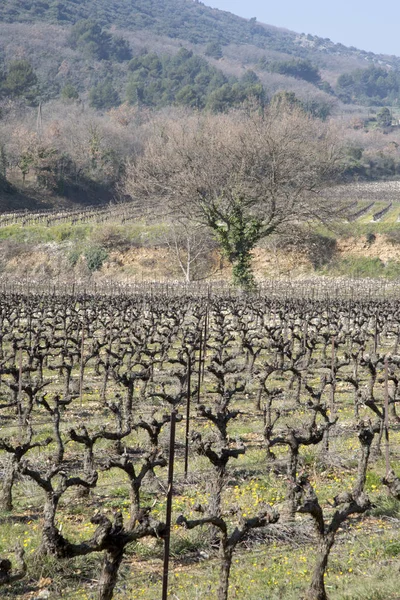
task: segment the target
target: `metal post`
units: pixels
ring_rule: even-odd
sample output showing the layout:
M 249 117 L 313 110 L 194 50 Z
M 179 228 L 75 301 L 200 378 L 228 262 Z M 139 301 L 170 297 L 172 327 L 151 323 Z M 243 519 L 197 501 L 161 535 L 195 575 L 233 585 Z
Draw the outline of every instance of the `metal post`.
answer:
M 335 391 L 336 387 L 335 364 L 335 337 L 333 337 L 332 340 L 332 344 L 331 367 L 331 404 L 330 408 L 332 417 L 335 411 Z
M 162 594 L 162 600 L 167 600 L 168 590 L 169 559 L 170 549 L 170 542 L 171 520 L 172 508 L 173 486 L 174 464 L 175 442 L 176 418 L 176 411 L 174 407 L 171 413 L 170 439 L 169 450 L 168 481 L 167 503 L 166 512 L 166 531 L 164 549 L 163 581 Z
M 201 383 L 202 363 L 202 338 L 203 332 L 201 328 L 200 332 L 199 349 L 198 370 L 198 382 L 197 397 L 197 401 L 198 405 L 200 403 L 201 387 Z
M 389 438 L 389 404 L 388 381 L 388 359 L 386 355 L 385 360 L 385 387 L 384 391 L 385 413 L 384 419 L 385 439 L 385 453 L 386 473 L 386 477 L 388 477 L 390 471 Z
M 185 444 L 184 472 L 184 479 L 187 480 L 188 470 L 188 462 L 189 444 L 190 422 L 190 413 L 191 391 L 191 357 L 188 353 L 188 364 L 187 387 L 187 393 L 186 416 L 186 421 Z
M 303 350 L 306 350 L 307 348 L 307 341 L 308 327 L 308 323 L 307 319 L 305 319 L 303 329 Z
M 85 327 L 85 319 L 84 317 L 82 324 L 81 350 L 80 355 L 80 366 L 79 387 L 80 403 L 82 407 L 83 399 L 83 386 L 84 364 L 84 345 L 85 337 L 84 333 Z
M 209 316 L 208 311 L 208 304 L 207 307 L 205 316 L 204 331 L 203 350 L 203 354 L 202 375 L 202 381 L 204 381 L 205 373 L 205 365 L 207 346 L 208 326 L 208 320 Z
M 19 366 L 18 389 L 18 406 L 17 410 L 18 410 L 19 422 L 20 432 L 19 430 L 20 439 L 22 439 L 22 428 L 23 424 L 22 415 L 22 383 L 23 361 L 23 351 L 21 346 L 19 354 Z

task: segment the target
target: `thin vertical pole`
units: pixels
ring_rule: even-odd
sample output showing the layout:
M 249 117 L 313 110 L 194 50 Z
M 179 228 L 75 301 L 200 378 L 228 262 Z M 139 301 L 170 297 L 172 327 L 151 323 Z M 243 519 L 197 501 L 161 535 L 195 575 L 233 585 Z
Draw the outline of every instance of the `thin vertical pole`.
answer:
M 203 332 L 201 328 L 200 332 L 199 349 L 198 370 L 198 382 L 197 397 L 197 401 L 198 405 L 200 403 L 201 387 L 202 361 L 202 338 Z
M 84 364 L 84 345 L 85 337 L 84 333 L 85 325 L 85 316 L 82 323 L 81 351 L 80 354 L 80 368 L 79 387 L 80 403 L 82 407 L 83 399 L 83 386 Z
M 169 452 L 168 479 L 167 504 L 166 511 L 166 531 L 164 549 L 163 581 L 162 594 L 162 600 L 167 600 L 168 590 L 169 559 L 170 549 L 171 514 L 172 514 L 173 483 L 174 467 L 175 440 L 176 420 L 176 411 L 174 407 L 171 413 L 170 437 Z
M 202 375 L 202 381 L 204 381 L 205 373 L 205 363 L 207 346 L 208 326 L 208 317 L 209 319 L 208 310 L 208 304 L 207 307 L 205 316 L 204 331 L 203 350 L 203 354 Z
M 384 391 L 385 413 L 384 423 L 385 435 L 385 453 L 386 473 L 386 477 L 388 477 L 390 471 L 389 438 L 389 404 L 388 381 L 388 359 L 386 355 L 385 362 L 385 387 Z
M 188 364 L 187 387 L 187 393 L 186 416 L 186 422 L 185 445 L 185 449 L 184 472 L 184 477 L 187 481 L 188 469 L 188 462 L 189 444 L 190 422 L 190 413 L 191 391 L 191 357 L 188 353 Z
M 20 348 L 19 357 L 19 366 L 18 389 L 18 412 L 19 418 L 20 434 L 22 440 L 22 428 L 23 424 L 22 415 L 22 380 L 23 362 L 22 347 Z
M 303 350 L 306 350 L 307 348 L 307 341 L 308 327 L 308 323 L 307 319 L 305 319 L 303 329 Z
M 332 340 L 332 344 L 331 367 L 331 404 L 330 408 L 332 416 L 333 415 L 335 411 L 335 391 L 336 387 L 335 366 L 335 337 L 333 337 Z

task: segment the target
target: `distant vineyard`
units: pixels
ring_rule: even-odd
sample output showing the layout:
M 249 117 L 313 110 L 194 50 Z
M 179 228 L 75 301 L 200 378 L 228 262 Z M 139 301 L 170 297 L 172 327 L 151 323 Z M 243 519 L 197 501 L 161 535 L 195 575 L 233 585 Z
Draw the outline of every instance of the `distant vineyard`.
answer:
M 387 223 L 394 223 L 400 220 L 400 181 L 389 181 L 387 182 L 357 183 L 346 185 L 337 186 L 323 192 L 334 201 L 347 202 L 347 208 L 344 212 L 345 217 L 348 222 L 377 223 L 383 221 Z
M 15 225 L 27 226 L 32 225 L 40 225 L 51 226 L 65 223 L 76 224 L 93 223 L 116 222 L 121 224 L 138 220 L 156 220 L 164 216 L 160 207 L 149 206 L 145 207 L 141 206 L 135 203 L 128 202 L 111 205 L 87 207 L 69 210 L 51 209 L 44 209 L 36 211 L 19 210 L 11 212 L 0 214 L 0 228 Z
M 19 210 L 4 213 L 0 213 L 0 228 L 15 225 L 27 226 L 32 225 L 38 225 L 51 226 L 66 223 L 75 224 L 112 222 L 122 224 L 138 220 L 155 221 L 163 219 L 167 216 L 164 207 L 149 205 L 143 206 L 135 202 L 123 202 L 114 204 L 71 209 L 44 209 L 35 211 Z M 394 224 L 400 220 L 400 181 L 358 183 L 336 186 L 322 192 L 334 202 L 347 202 L 346 208 L 341 211 L 345 220 L 349 222 L 374 223 L 384 222 Z

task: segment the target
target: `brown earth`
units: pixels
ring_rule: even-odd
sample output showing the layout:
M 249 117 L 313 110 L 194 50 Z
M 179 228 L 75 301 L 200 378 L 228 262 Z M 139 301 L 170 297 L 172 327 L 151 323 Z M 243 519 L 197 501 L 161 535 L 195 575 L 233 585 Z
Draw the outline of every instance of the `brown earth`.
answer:
M 71 250 L 71 246 L 52 243 L 42 244 L 33 248 L 27 245 L 11 246 L 3 242 L 0 246 L 0 266 L 3 276 L 16 278 L 72 279 L 93 278 L 98 281 L 105 280 L 113 280 L 122 282 L 135 281 L 157 281 L 182 279 L 183 275 L 175 258 L 166 248 L 154 247 L 135 247 L 124 251 L 111 250 L 108 257 L 101 270 L 91 275 L 83 258 L 79 259 L 76 265 L 72 267 L 67 257 Z M 256 248 L 253 252 L 253 266 L 257 279 L 282 276 L 301 277 L 312 274 L 314 269 L 306 253 L 271 248 Z M 378 258 L 384 262 L 391 260 L 400 262 L 400 244 L 391 244 L 384 235 L 378 234 L 372 243 L 368 243 L 365 238 L 354 238 L 338 239 L 336 258 L 366 257 Z M 218 253 L 214 253 L 209 262 L 210 279 L 229 280 L 232 271 L 226 261 L 222 260 Z
M 400 244 L 393 244 L 388 241 L 386 236 L 382 234 L 376 234 L 376 239 L 372 243 L 368 243 L 365 237 L 361 238 L 353 238 L 339 239 L 337 242 L 338 255 L 343 258 L 356 257 L 378 258 L 385 263 L 389 261 L 389 260 L 400 261 Z

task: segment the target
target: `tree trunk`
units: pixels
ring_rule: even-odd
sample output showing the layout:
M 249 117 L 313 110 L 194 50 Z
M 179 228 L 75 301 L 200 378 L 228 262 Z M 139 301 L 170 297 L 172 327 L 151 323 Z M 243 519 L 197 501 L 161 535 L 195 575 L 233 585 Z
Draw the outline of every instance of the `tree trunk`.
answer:
M 218 517 L 222 516 L 221 515 L 222 491 L 224 486 L 225 469 L 218 469 L 211 483 L 210 488 L 210 495 L 209 506 L 208 510 L 209 514 Z
M 40 554 L 47 554 L 55 556 L 58 555 L 57 550 L 59 546 L 58 542 L 60 537 L 60 534 L 55 524 L 55 518 L 59 500 L 59 496 L 53 492 L 46 492 L 46 498 L 43 515 L 44 521 L 42 532 L 42 538 L 41 543 L 37 551 Z
M 57 452 L 55 458 L 56 464 L 60 464 L 63 460 L 64 456 L 64 446 L 61 435 L 60 430 L 60 411 L 59 406 L 55 406 L 54 410 L 53 419 L 54 429 L 54 433 L 56 440 L 57 448 Z
M 297 505 L 295 491 L 295 486 L 297 474 L 298 462 L 299 448 L 290 447 L 289 449 L 290 453 L 288 465 L 288 484 L 287 497 L 285 505 L 285 515 L 288 521 L 293 522 L 297 511 Z
M 330 431 L 328 426 L 324 431 L 323 435 L 322 446 L 320 450 L 320 455 L 323 460 L 328 460 L 326 455 L 329 453 L 330 439 Z
M 134 527 L 139 514 L 140 506 L 140 485 L 136 484 L 131 479 L 129 493 L 130 497 L 130 518 L 128 526 L 128 530 L 132 531 Z
M 318 546 L 318 553 L 316 565 L 313 574 L 311 584 L 306 594 L 306 600 L 328 600 L 325 588 L 324 577 L 326 570 L 330 551 L 334 542 L 334 534 L 330 534 L 325 539 L 321 540 Z
M 16 471 L 17 463 L 16 459 L 14 455 L 9 455 L 7 459 L 5 466 L 5 472 L 0 494 L 0 510 L 5 511 L 11 511 L 13 507 L 12 500 L 12 489 L 14 481 Z
M 64 385 L 64 392 L 65 396 L 69 396 L 70 392 L 71 375 L 72 371 L 72 366 L 68 365 L 64 365 L 65 374 Z
M 237 255 L 232 262 L 232 269 L 233 281 L 234 285 L 249 290 L 255 288 L 255 281 L 251 265 L 251 258 L 250 251 L 244 251 L 237 254 Z
M 101 575 L 99 581 L 98 594 L 97 596 L 98 600 L 112 600 L 114 589 L 117 581 L 119 568 L 123 559 L 124 551 L 124 547 L 116 547 L 106 551 L 104 557 L 103 565 Z
M 95 469 L 94 468 L 93 444 L 89 444 L 91 445 L 86 446 L 84 452 L 83 469 L 84 477 L 89 480 L 93 475 Z M 77 486 L 76 498 L 88 498 L 91 492 L 90 488 L 83 486 Z
M 229 548 L 226 548 L 226 543 L 221 539 L 220 554 L 220 566 L 219 583 L 217 596 L 218 600 L 228 600 L 229 582 L 230 572 L 232 561 L 233 549 Z

